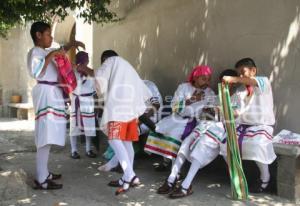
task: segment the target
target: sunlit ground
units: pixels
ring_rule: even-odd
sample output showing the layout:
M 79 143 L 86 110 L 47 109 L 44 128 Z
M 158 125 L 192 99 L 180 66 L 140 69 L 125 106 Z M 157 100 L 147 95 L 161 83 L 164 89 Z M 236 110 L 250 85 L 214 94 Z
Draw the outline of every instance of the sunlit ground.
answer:
M 58 182 L 63 182 L 64 186 L 62 190 L 52 191 L 33 190 L 34 158 L 34 152 L 14 153 L 1 156 L 2 169 L 0 172 L 0 190 L 2 205 L 49 205 L 53 206 L 64 205 L 124 205 L 129 206 L 152 205 L 178 205 L 182 206 L 195 205 L 261 205 L 288 206 L 293 204 L 276 196 L 268 194 L 250 195 L 249 200 L 245 201 L 232 201 L 230 194 L 230 186 L 225 173 L 216 171 L 206 170 L 200 172 L 194 181 L 193 186 L 194 194 L 185 198 L 176 200 L 172 200 L 164 196 L 156 194 L 157 189 L 169 173 L 165 172 L 159 173 L 153 170 L 153 164 L 159 161 L 158 157 L 154 159 L 148 158 L 138 159 L 136 163 L 136 172 L 140 177 L 142 184 L 136 188 L 131 189 L 128 193 L 118 196 L 114 195 L 115 188 L 111 188 L 106 185 L 109 181 L 120 177 L 119 173 L 107 173 L 99 172 L 96 168 L 104 162 L 101 158 L 89 159 L 83 155 L 80 160 L 74 160 L 69 158 L 69 148 L 61 150 L 56 148 L 52 151 L 50 163 L 51 170 L 55 172 L 61 172 L 64 178 Z

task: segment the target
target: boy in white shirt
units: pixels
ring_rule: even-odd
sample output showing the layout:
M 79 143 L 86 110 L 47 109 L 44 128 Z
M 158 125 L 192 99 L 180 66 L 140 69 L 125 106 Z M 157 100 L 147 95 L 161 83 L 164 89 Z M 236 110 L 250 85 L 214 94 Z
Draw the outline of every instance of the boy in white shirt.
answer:
M 260 172 L 260 177 L 254 185 L 249 188 L 249 192 L 258 193 L 266 191 L 270 178 L 269 168 L 268 165 L 272 163 L 276 158 L 272 142 L 273 126 L 275 123 L 275 118 L 273 110 L 273 101 L 272 88 L 270 82 L 267 77 L 261 76 L 256 76 L 257 72 L 257 68 L 253 59 L 249 58 L 243 58 L 236 63 L 235 67 L 239 73 L 240 77 L 223 76 L 223 81 L 232 84 L 242 84 L 237 90 L 237 94 L 241 101 L 241 106 L 240 113 L 236 121 L 237 125 L 237 133 L 239 136 L 239 142 L 241 154 L 241 158 L 244 160 L 252 160 L 256 162 Z M 226 144 L 221 144 L 221 154 L 226 156 Z
M 133 169 L 134 159 L 134 152 L 132 144 L 133 141 L 138 141 L 138 117 L 144 113 L 146 109 L 145 101 L 151 97 L 151 93 L 132 66 L 124 59 L 118 56 L 116 52 L 112 50 L 107 50 L 102 53 L 101 60 L 102 66 L 95 71 L 96 89 L 99 97 L 103 95 L 104 103 L 103 113 L 100 124 L 100 127 L 108 137 L 109 144 L 113 149 L 118 160 L 124 172 L 123 176 L 120 180 L 110 182 L 108 186 L 118 187 L 115 194 L 118 195 L 127 191 L 131 187 L 136 185 L 140 182 Z
M 37 80 L 37 84 L 33 87 L 32 96 L 35 114 L 35 143 L 37 148 L 36 159 L 36 167 L 37 173 L 35 182 L 36 186 L 36 189 L 61 189 L 63 185 L 52 181 L 63 177 L 59 174 L 53 174 L 48 169 L 48 162 L 51 146 L 54 145 L 65 146 L 66 122 L 67 114 L 65 108 L 65 103 L 62 89 L 61 89 L 59 80 L 60 76 L 58 72 L 58 66 L 54 58 L 57 56 L 65 55 L 65 51 L 69 50 L 72 47 L 76 47 L 80 46 L 84 48 L 84 44 L 80 42 L 76 41 L 71 42 L 62 48 L 60 49 L 49 49 L 53 41 L 53 37 L 51 35 L 51 27 L 48 23 L 42 22 L 34 22 L 31 27 L 30 32 L 34 45 L 34 47 L 28 52 L 27 61 L 28 70 L 31 77 Z

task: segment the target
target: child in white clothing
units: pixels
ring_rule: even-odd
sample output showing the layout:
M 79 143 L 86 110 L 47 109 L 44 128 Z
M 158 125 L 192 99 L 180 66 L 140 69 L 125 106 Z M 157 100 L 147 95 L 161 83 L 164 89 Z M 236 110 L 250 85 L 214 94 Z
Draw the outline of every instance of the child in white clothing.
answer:
M 65 104 L 62 90 L 59 84 L 60 77 L 58 71 L 58 66 L 54 59 L 57 55 L 62 56 L 72 47 L 85 47 L 83 43 L 76 41 L 71 42 L 62 48 L 60 49 L 49 49 L 52 43 L 53 39 L 51 35 L 51 26 L 44 22 L 34 22 L 31 27 L 30 32 L 33 42 L 35 46 L 28 52 L 27 61 L 29 73 L 37 82 L 32 91 L 32 96 L 35 114 L 35 143 L 37 148 L 36 161 L 37 176 L 35 181 L 36 189 L 61 189 L 62 185 L 55 182 L 52 180 L 60 179 L 62 175 L 51 173 L 48 169 L 48 162 L 51 146 L 54 145 L 64 146 L 65 142 L 66 126 L 66 120 L 67 114 L 65 110 Z
M 81 51 L 76 54 L 76 68 L 75 73 L 77 81 L 77 85 L 76 89 L 72 92 L 71 99 L 71 107 L 70 130 L 71 156 L 74 159 L 79 159 L 80 155 L 78 154 L 77 145 L 77 137 L 84 134 L 86 139 L 86 155 L 91 158 L 95 158 L 96 155 L 91 148 L 91 139 L 96 136 L 95 122 L 94 101 L 94 95 L 96 94 L 94 86 L 94 75 L 93 70 L 88 68 L 89 58 L 88 53 Z
M 255 184 L 250 187 L 248 191 L 255 193 L 265 192 L 270 180 L 269 166 L 276 158 L 272 142 L 273 126 L 275 123 L 275 118 L 273 110 L 273 101 L 272 88 L 270 82 L 267 77 L 261 76 L 257 76 L 257 68 L 253 59 L 249 58 L 245 58 L 240 60 L 236 63 L 235 67 L 240 75 L 240 77 L 223 76 L 223 81 L 232 84 L 242 84 L 237 90 L 237 94 L 241 100 L 241 108 L 240 113 L 236 121 L 237 125 L 237 132 L 239 136 L 239 142 L 242 160 L 252 160 L 256 162 L 260 172 L 260 177 Z M 226 156 L 226 144 L 221 144 L 221 154 Z

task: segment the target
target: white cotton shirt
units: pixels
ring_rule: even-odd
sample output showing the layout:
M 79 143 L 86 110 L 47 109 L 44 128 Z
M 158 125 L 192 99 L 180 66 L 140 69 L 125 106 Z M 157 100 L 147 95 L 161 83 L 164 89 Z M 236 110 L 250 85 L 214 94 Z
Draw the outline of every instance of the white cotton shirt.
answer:
M 74 71 L 76 78 L 77 82 L 77 86 L 73 92 L 71 92 L 77 95 L 86 94 L 95 92 L 95 88 L 94 84 L 95 82 L 93 77 L 87 76 L 81 76 L 75 69 Z
M 273 101 L 272 88 L 270 82 L 267 77 L 260 77 L 258 76 L 254 78 L 257 82 L 258 86 L 254 87 L 254 91 L 251 96 L 247 96 L 248 93 L 245 87 L 246 86 L 242 86 L 237 89 L 237 95 L 240 97 L 241 103 L 240 115 L 237 119 L 237 124 L 260 125 L 275 125 L 275 116 L 273 110 Z
M 44 49 L 40 47 L 34 47 L 28 52 L 27 59 L 27 66 L 30 76 L 37 80 L 42 81 L 57 82 L 58 78 L 57 66 L 54 60 L 51 60 L 47 67 L 45 74 L 43 76 L 41 73 L 43 67 L 45 62 L 45 57 L 54 49 Z
M 180 84 L 175 92 L 171 105 L 173 112 L 177 113 L 181 116 L 198 117 L 204 107 L 205 107 L 217 104 L 214 101 L 217 99 L 215 94 L 213 90 L 212 89 L 208 87 L 204 89 L 199 89 L 195 87 L 191 84 L 187 82 L 188 83 L 184 83 Z M 185 102 L 186 100 L 191 98 L 196 90 L 202 91 L 204 92 L 204 96 L 203 100 L 195 102 L 187 106 L 186 107 Z
M 151 101 L 151 99 L 155 99 L 160 105 L 161 108 L 163 106 L 163 102 L 162 97 L 157 87 L 154 83 L 155 82 L 153 82 L 149 80 L 143 80 L 143 81 L 150 91 L 152 95 L 150 101 L 147 100 L 146 104 L 151 107 L 152 106 Z
M 32 97 L 35 115 L 35 143 L 37 148 L 40 148 L 46 145 L 54 144 L 56 145 L 63 146 L 65 145 L 66 127 L 66 118 L 65 103 L 63 98 L 62 89 L 56 86 L 44 84 L 36 84 L 32 90 Z M 37 47 L 33 47 L 29 52 L 27 56 L 27 61 L 28 71 L 30 76 L 39 81 L 58 82 L 58 74 L 55 61 L 51 60 L 46 69 L 43 75 L 41 75 L 41 71 L 44 65 L 45 58 L 52 49 L 48 50 Z
M 104 109 L 102 118 L 100 124 L 100 128 L 106 132 L 108 122 L 112 121 L 127 122 L 137 118 L 145 112 L 146 108 L 146 100 L 152 96 L 150 91 L 141 79 L 131 64 L 122 58 L 123 57 L 116 56 L 106 59 L 105 62 L 95 72 L 95 82 L 96 90 L 99 96 L 103 96 L 104 100 Z

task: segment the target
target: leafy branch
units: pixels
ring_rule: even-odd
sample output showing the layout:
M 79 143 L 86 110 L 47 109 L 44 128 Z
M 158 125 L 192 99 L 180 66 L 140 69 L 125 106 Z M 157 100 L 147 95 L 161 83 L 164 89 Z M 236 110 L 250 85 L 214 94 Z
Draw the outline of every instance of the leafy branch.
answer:
M 94 22 L 99 23 L 105 23 L 115 21 L 119 21 L 115 13 L 108 10 L 111 0 L 0 0 L 0 37 L 6 38 L 9 30 L 13 28 L 17 25 L 21 25 L 31 21 L 41 21 L 41 20 L 52 23 L 54 19 L 64 20 L 65 17 L 68 16 L 70 11 L 76 11 L 77 17 L 83 18 L 85 22 L 90 23 Z

